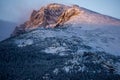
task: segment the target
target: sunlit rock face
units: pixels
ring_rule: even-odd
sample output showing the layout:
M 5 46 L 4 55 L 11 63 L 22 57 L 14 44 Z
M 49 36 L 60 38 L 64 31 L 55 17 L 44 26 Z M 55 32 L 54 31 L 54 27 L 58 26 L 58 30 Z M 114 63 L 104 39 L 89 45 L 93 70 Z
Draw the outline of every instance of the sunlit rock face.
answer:
M 73 16 L 78 16 L 79 13 L 80 15 L 80 11 L 79 7 L 74 5 L 75 6 L 68 6 L 60 4 L 57 4 L 53 3 L 55 4 L 50 4 L 41 8 L 41 9 L 37 11 L 33 10 L 33 11 L 32 13 L 29 21 L 25 22 L 25 25 L 27 29 L 31 28 L 42 27 L 57 27 L 57 25 L 61 25 L 67 21 Z
M 110 26 L 112 25 L 116 26 L 120 26 L 120 20 L 118 19 L 117 19 L 104 15 L 88 10 L 84 8 L 82 8 L 77 5 L 68 6 L 66 5 L 54 3 L 50 4 L 49 4 L 40 8 L 40 10 L 36 11 L 37 10 L 33 10 L 32 15 L 31 13 L 30 19 L 23 24 L 17 27 L 16 28 L 13 33 L 12 36 L 18 35 L 27 31 L 40 27 L 50 28 L 54 28 L 60 26 L 68 24 L 74 24 L 83 25 L 81 26 L 89 25 L 90 27 L 90 25 L 94 26 L 92 25 L 104 26 L 102 25 L 106 26 Z

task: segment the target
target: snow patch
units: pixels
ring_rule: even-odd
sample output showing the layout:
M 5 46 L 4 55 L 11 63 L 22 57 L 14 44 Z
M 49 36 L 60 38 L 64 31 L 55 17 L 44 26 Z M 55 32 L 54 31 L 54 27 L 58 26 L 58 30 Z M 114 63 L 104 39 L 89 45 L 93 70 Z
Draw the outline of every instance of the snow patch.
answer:
M 43 80 L 52 80 L 50 79 L 50 75 L 51 74 L 48 73 L 44 74 L 43 78 L 42 76 Z
M 63 69 L 67 74 L 70 70 L 70 66 L 64 66 Z
M 85 65 L 82 63 L 82 59 L 84 58 L 80 57 L 77 56 L 75 57 L 74 58 L 69 60 L 66 62 L 65 63 L 65 67 L 64 65 L 63 69 L 66 73 L 70 72 L 70 73 L 74 71 L 75 72 L 79 72 L 77 71 L 82 72 L 84 72 L 86 69 Z
M 56 67 L 53 71 L 54 74 L 57 75 L 59 71 L 58 67 L 57 69 Z
M 120 75 L 120 63 L 116 63 L 116 73 Z
M 19 39 L 21 40 L 16 40 L 15 43 L 16 43 L 18 47 L 23 47 L 28 46 L 33 44 L 33 40 L 29 39 Z
M 59 54 L 60 56 L 64 56 L 65 54 L 61 52 L 64 52 L 66 50 L 65 47 L 59 46 L 61 47 L 48 47 L 48 48 L 44 50 L 44 52 L 54 54 Z

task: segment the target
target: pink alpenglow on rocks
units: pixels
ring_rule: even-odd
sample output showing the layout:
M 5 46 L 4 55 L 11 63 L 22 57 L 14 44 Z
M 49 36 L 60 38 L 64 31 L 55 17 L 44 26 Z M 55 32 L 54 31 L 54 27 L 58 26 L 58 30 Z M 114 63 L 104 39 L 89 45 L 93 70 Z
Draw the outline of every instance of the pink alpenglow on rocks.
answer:
M 51 3 L 53 4 L 49 4 L 40 8 L 38 11 L 34 10 L 33 11 L 28 21 L 27 21 L 23 24 L 19 25 L 21 26 L 16 27 L 13 33 L 12 32 L 12 36 L 15 36 L 23 33 L 30 30 L 35 29 L 39 27 L 52 28 L 58 27 L 68 24 L 74 24 L 82 26 L 88 25 L 86 26 L 95 26 L 93 25 L 102 26 L 120 26 L 120 20 L 112 17 L 100 14 L 89 10 L 84 8 L 80 7 L 77 5 L 68 6 L 63 4 Z

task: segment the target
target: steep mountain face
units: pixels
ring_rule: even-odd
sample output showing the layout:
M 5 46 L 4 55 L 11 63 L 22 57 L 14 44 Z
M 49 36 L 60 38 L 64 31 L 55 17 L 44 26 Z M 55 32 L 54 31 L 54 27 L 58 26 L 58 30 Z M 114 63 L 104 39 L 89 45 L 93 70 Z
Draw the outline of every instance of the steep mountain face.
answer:
M 30 19 L 23 24 L 17 27 L 16 28 L 13 33 L 12 36 L 18 35 L 27 31 L 40 27 L 52 28 L 68 24 L 76 24 L 84 26 L 89 25 L 89 26 L 92 25 L 92 26 L 94 25 L 101 26 L 105 25 L 107 26 L 109 25 L 120 26 L 120 20 L 118 19 L 117 19 L 107 16 L 97 13 L 94 12 L 86 9 L 84 8 L 82 8 L 76 5 L 71 6 L 67 6 L 62 4 L 52 3 L 54 4 L 50 4 L 46 6 L 44 6 L 39 10 L 38 11 L 34 10 L 33 11 L 30 17 Z

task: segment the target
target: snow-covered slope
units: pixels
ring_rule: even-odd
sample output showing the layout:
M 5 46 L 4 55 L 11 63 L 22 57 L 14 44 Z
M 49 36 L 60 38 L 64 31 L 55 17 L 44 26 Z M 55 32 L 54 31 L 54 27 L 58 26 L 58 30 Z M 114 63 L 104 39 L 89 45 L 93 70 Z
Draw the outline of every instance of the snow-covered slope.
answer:
M 68 79 L 73 80 L 103 80 L 119 80 L 120 78 L 120 46 L 120 37 L 119 33 L 120 31 L 120 27 L 108 26 L 110 27 L 91 27 L 85 26 L 87 27 L 75 25 L 67 25 L 62 28 L 49 29 L 43 28 L 39 28 L 29 32 L 21 35 L 17 37 L 14 37 L 0 43 L 0 70 L 2 77 L 3 78 L 7 80 L 12 79 L 19 80 L 23 79 L 42 80 L 64 80 Z
M 39 39 L 44 39 L 48 37 L 48 38 L 55 37 L 59 38 L 68 39 L 72 42 L 73 42 L 75 41 L 71 39 L 75 39 L 72 37 L 75 37 L 79 39 L 79 38 L 83 41 L 80 43 L 82 43 L 92 48 L 91 51 L 101 51 L 115 55 L 119 55 L 120 57 L 120 42 L 119 44 L 120 40 L 120 34 L 119 36 L 120 28 L 120 27 L 109 26 L 107 27 L 94 27 L 96 26 L 92 27 L 91 26 L 89 27 L 81 27 L 77 25 L 71 25 L 71 27 L 67 26 L 65 30 L 60 28 L 61 29 L 44 29 L 43 27 L 43 31 L 41 28 L 33 31 L 27 34 L 27 37 L 26 34 L 22 35 L 23 36 L 25 37 L 23 39 L 19 39 L 15 40 L 16 45 L 18 45 L 18 47 L 23 47 L 19 45 L 23 44 L 21 45 L 26 46 L 30 44 L 32 44 L 30 45 L 34 44 L 35 41 L 36 43 L 36 38 L 39 42 Z M 51 48 L 46 51 L 48 51 L 52 50 L 52 46 L 51 47 Z M 31 39 L 26 39 L 30 37 L 31 37 Z M 83 51 L 84 51 L 84 49 L 80 49 Z M 56 50 L 54 47 L 53 49 Z
M 97 26 L 95 25 L 100 26 L 105 26 L 103 27 L 108 26 L 112 26 L 110 25 L 116 26 L 120 26 L 120 19 L 118 19 L 105 15 L 92 11 L 81 7 L 78 7 L 80 12 L 79 14 L 71 17 L 67 22 L 67 24 L 72 23 L 78 24 L 81 25 L 86 26 L 86 24 L 90 26 Z

